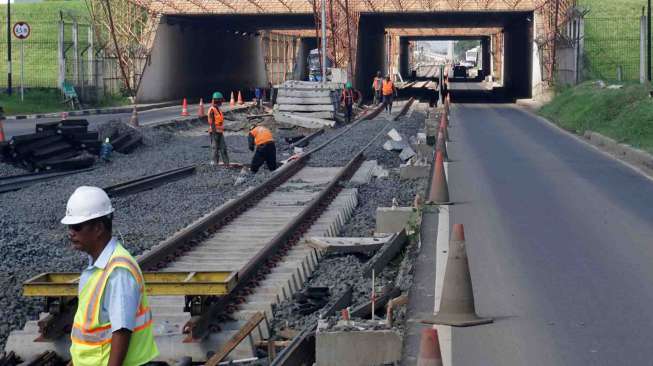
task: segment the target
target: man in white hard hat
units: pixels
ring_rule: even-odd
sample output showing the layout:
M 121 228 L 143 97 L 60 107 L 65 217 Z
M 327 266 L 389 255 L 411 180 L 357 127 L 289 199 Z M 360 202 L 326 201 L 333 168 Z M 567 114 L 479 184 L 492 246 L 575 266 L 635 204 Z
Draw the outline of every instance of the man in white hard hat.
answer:
M 68 227 L 69 238 L 74 249 L 85 252 L 89 259 L 89 266 L 82 272 L 79 284 L 78 305 L 71 334 L 72 343 L 70 351 L 74 366 L 109 365 L 113 366 L 126 365 L 141 365 L 154 359 L 158 354 L 152 331 L 152 320 L 144 285 L 143 277 L 137 262 L 112 235 L 112 220 L 114 210 L 108 196 L 102 189 L 96 187 L 80 186 L 69 198 L 66 209 L 66 215 L 60 222 Z

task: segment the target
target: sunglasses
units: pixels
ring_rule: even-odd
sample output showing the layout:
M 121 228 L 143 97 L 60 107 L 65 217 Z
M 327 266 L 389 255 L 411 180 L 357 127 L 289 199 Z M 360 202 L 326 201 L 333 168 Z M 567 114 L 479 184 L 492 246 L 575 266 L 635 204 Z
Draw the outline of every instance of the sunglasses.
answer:
M 84 223 L 79 223 L 81 224 L 68 225 L 68 228 L 73 231 L 78 232 L 82 230 L 84 226 Z

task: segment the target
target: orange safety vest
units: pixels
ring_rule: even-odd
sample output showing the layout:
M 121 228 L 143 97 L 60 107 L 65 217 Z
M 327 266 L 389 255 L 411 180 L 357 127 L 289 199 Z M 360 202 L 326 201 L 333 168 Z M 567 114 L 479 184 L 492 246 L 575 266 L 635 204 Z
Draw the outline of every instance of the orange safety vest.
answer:
M 256 146 L 258 146 L 274 141 L 273 136 L 270 130 L 262 126 L 258 126 L 256 127 L 250 131 L 250 136 L 251 134 L 254 138 L 254 142 Z
M 214 106 L 211 106 L 208 111 L 207 116 L 209 127 L 209 132 L 212 132 L 214 126 L 216 132 L 223 133 L 224 131 L 224 118 L 223 114 L 219 109 Z
M 394 86 L 392 81 L 388 81 L 384 80 L 382 90 L 383 88 L 383 95 L 392 95 L 394 91 Z

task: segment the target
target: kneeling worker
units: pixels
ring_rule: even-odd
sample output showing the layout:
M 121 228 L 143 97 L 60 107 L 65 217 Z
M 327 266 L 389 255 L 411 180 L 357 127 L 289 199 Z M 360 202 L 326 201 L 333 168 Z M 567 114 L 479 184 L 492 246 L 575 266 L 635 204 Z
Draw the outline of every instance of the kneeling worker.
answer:
M 76 189 L 67 202 L 66 215 L 60 222 L 68 227 L 68 235 L 74 249 L 84 252 L 88 255 L 89 265 L 83 271 L 79 280 L 78 303 L 71 335 L 72 344 L 70 350 L 74 366 L 112 365 L 140 365 L 151 361 L 159 354 L 152 331 L 152 318 L 145 289 L 144 279 L 138 264 L 126 249 L 112 235 L 113 208 L 108 196 L 101 188 L 82 186 Z
M 209 126 L 209 131 L 212 147 L 213 147 L 211 165 L 217 165 L 221 155 L 224 165 L 229 166 L 229 160 L 226 143 L 224 137 L 224 116 L 219 108 L 224 98 L 220 92 L 214 92 L 212 96 L 212 102 L 207 114 L 207 119 Z
M 277 168 L 276 157 L 276 149 L 274 139 L 271 131 L 267 128 L 263 126 L 259 126 L 255 124 L 251 126 L 248 137 L 249 147 L 250 151 L 254 151 L 254 155 L 251 164 L 251 172 L 256 173 L 262 165 L 265 162 L 269 170 L 273 171 Z

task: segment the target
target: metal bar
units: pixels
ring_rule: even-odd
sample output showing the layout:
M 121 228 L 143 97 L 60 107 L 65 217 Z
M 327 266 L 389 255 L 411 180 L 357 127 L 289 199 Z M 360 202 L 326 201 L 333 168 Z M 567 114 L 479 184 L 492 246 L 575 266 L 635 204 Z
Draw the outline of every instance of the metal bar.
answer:
M 237 272 L 227 271 L 219 272 L 143 272 L 147 294 L 153 296 L 221 296 L 230 292 L 237 282 Z M 23 296 L 32 297 L 73 297 L 78 295 L 79 273 L 59 272 L 41 274 L 23 283 Z
M 157 174 L 122 183 L 112 186 L 104 188 L 105 192 L 111 197 L 122 196 L 139 192 L 179 179 L 192 175 L 195 172 L 197 165 L 181 168 L 162 173 Z
M 250 333 L 265 319 L 264 313 L 260 312 L 255 313 L 241 329 L 235 334 L 232 337 L 223 347 L 206 362 L 205 366 L 215 366 L 219 364 L 234 348 L 236 348 L 244 338 L 250 335 Z
M 320 317 L 325 318 L 335 314 L 335 312 L 343 309 L 347 307 L 351 304 L 352 300 L 353 290 L 351 286 L 347 286 L 346 290 L 342 291 L 338 298 L 326 307 L 320 312 Z
M 95 168 L 88 168 L 86 169 L 65 172 L 26 174 L 7 177 L 3 177 L 0 182 L 5 181 L 0 186 L 0 194 L 3 193 L 19 190 L 27 187 L 35 183 L 64 176 L 90 171 Z

